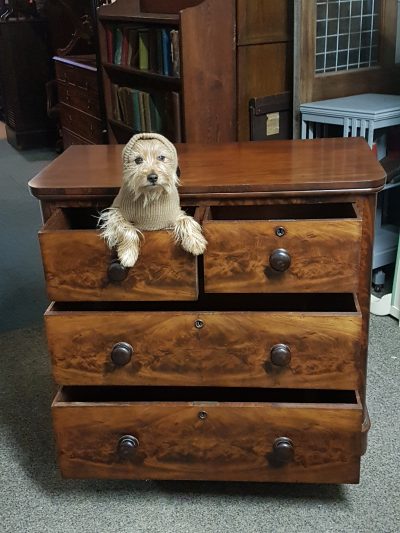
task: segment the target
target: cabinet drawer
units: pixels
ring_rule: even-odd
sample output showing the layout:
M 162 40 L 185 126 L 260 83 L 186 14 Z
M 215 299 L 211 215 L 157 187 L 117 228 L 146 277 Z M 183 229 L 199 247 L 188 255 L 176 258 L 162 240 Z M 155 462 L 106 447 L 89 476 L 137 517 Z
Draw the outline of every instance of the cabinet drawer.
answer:
M 101 120 L 94 117 L 67 105 L 60 103 L 60 113 L 62 126 L 67 128 L 91 142 L 101 144 L 103 139 Z
M 99 118 L 100 113 L 99 106 L 99 100 L 98 93 L 86 90 L 79 87 L 58 82 L 58 97 L 60 102 L 66 104 Z
M 130 269 L 123 269 L 115 259 L 96 229 L 96 225 L 98 213 L 83 209 L 71 209 L 56 210 L 39 233 L 39 238 L 49 299 L 62 301 L 123 300 L 192 300 L 197 298 L 198 291 L 197 282 L 197 261 L 195 257 L 185 252 L 173 242 L 173 237 L 166 231 L 144 232 L 145 236 L 137 263 Z
M 70 65 L 63 63 L 55 62 L 56 78 L 57 80 L 70 85 L 75 86 L 85 91 L 98 92 L 97 72 L 93 70 L 89 70 Z
M 297 292 L 353 292 L 357 290 L 359 265 L 361 230 L 361 221 L 353 204 L 284 205 L 264 206 L 221 206 L 209 208 L 204 221 L 204 230 L 208 245 L 204 258 L 205 291 L 218 293 Z
M 69 385 L 129 385 L 224 386 L 353 389 L 359 388 L 358 358 L 361 329 L 361 313 L 352 295 L 331 294 L 322 296 L 317 295 L 289 295 L 286 299 L 281 295 L 271 295 L 266 303 L 254 296 L 248 306 L 224 297 L 223 304 L 229 311 L 221 310 L 221 302 L 210 297 L 206 303 L 179 304 L 162 311 L 160 304 L 148 304 L 116 306 L 77 304 L 52 304 L 45 315 L 45 320 L 54 378 L 57 383 Z
M 94 144 L 87 140 L 80 137 L 74 133 L 65 128 L 62 128 L 63 147 L 65 151 L 65 149 L 72 145 L 79 145 Z
M 52 408 L 61 470 L 64 477 L 89 478 L 235 480 L 288 482 L 358 483 L 361 448 L 362 410 L 358 394 L 352 391 L 301 391 L 257 389 L 233 389 L 185 388 L 181 389 L 149 388 L 62 388 L 56 396 Z

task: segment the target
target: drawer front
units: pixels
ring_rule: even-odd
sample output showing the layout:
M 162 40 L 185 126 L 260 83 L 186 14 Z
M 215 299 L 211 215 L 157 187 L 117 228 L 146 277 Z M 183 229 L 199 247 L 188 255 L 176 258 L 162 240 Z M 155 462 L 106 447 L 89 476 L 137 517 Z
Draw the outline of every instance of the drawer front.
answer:
M 80 137 L 66 128 L 62 128 L 63 147 L 65 151 L 65 149 L 72 145 L 79 145 L 94 144 L 87 140 Z
M 83 90 L 98 93 L 97 72 L 62 63 L 55 62 L 56 79 L 61 82 L 77 87 Z
M 54 378 L 57 383 L 69 385 L 127 385 L 226 386 L 346 389 L 356 389 L 359 385 L 358 357 L 361 328 L 361 316 L 357 312 L 340 315 L 317 313 L 229 312 L 185 312 L 137 311 L 133 312 L 57 311 L 57 305 L 51 305 L 45 316 L 45 320 Z
M 89 91 L 79 87 L 58 82 L 58 97 L 60 102 L 81 110 L 88 114 L 99 118 L 100 113 L 99 106 L 99 100 L 98 93 L 96 92 Z
M 351 404 L 310 404 L 277 402 L 263 403 L 256 402 L 160 401 L 130 402 L 124 399 L 115 402 L 67 401 L 59 397 L 54 401 L 52 410 L 61 470 L 64 477 L 79 478 L 164 479 L 226 480 L 330 483 L 357 483 L 359 478 L 362 412 L 359 402 Z
M 115 265 L 110 251 L 97 230 L 83 229 L 70 229 L 71 222 L 61 209 L 53 214 L 39 233 L 39 237 L 48 295 L 51 300 L 61 301 L 126 300 L 193 300 L 197 298 L 198 291 L 197 282 L 197 261 L 195 257 L 185 252 L 178 246 L 174 244 L 172 236 L 166 231 L 145 232 L 145 237 L 138 260 L 134 267 L 124 271 L 118 270 L 117 275 L 123 273 L 124 279 L 113 281 L 110 271 Z M 93 216 L 89 215 L 95 223 Z
M 101 121 L 94 117 L 69 106 L 64 104 L 60 104 L 60 113 L 62 126 L 74 132 L 78 135 L 94 143 L 102 143 L 103 138 Z
M 302 292 L 353 292 L 357 290 L 359 265 L 361 230 L 361 219 L 307 220 L 205 220 L 204 230 L 208 245 L 204 258 L 205 291 L 215 293 Z

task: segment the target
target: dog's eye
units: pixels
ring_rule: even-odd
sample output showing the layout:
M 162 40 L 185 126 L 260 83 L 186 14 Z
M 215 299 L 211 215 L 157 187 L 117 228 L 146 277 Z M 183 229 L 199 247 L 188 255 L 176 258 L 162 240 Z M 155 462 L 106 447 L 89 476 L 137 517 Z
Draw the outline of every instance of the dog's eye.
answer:
M 142 157 L 138 157 L 134 160 L 135 162 L 135 163 L 139 165 L 139 164 L 143 163 L 143 159 Z
M 160 161 L 165 161 L 165 159 L 166 159 L 164 155 L 160 155 L 156 158 Z

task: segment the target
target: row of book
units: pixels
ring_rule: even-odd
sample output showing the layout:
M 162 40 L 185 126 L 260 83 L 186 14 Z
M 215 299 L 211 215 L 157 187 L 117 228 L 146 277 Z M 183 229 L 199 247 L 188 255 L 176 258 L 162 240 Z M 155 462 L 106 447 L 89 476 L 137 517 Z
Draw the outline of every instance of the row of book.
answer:
M 180 70 L 179 31 L 175 29 L 162 28 L 134 27 L 126 26 L 122 27 L 116 26 L 110 26 L 106 28 L 107 46 L 107 61 L 114 64 L 131 67 L 164 75 L 180 77 Z
M 127 125 L 132 128 L 135 132 L 150 132 L 161 133 L 169 137 L 173 136 L 173 142 L 182 142 L 181 127 L 180 100 L 180 94 L 176 92 L 170 92 L 153 94 L 127 87 L 111 84 L 111 90 L 113 117 L 114 119 Z

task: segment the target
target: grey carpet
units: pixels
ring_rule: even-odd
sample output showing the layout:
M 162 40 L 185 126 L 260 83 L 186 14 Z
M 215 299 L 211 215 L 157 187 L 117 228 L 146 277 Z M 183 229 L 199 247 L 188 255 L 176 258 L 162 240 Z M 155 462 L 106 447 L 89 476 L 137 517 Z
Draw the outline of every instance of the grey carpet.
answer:
M 371 327 L 368 402 L 372 423 L 367 454 L 362 460 L 361 485 L 329 486 L 233 483 L 112 481 L 90 480 L 86 481 L 62 480 L 56 467 L 50 413 L 50 404 L 53 390 L 42 328 L 35 328 L 11 331 L 0 335 L 0 529 L 4 533 L 27 532 L 33 533 L 84 532 L 194 533 L 277 532 L 394 533 L 400 531 L 399 451 L 400 433 L 399 429 L 400 331 L 397 321 L 389 317 L 373 317 Z
M 26 185 L 28 180 L 55 156 L 45 150 L 18 153 L 3 140 L 0 123 L 0 193 L 3 204 L 0 214 L 1 239 L 0 280 L 1 314 L 0 329 L 7 330 L 0 335 L 0 533 L 61 533 L 68 532 L 99 533 L 237 533 L 279 532 L 391 533 L 400 532 L 399 450 L 400 436 L 399 426 L 400 332 L 397 321 L 388 317 L 373 317 L 371 328 L 368 403 L 373 426 L 370 435 L 368 451 L 362 462 L 361 484 L 357 486 L 329 486 L 190 482 L 78 481 L 61 479 L 56 466 L 50 412 L 53 386 L 42 326 L 26 327 L 41 323 L 46 301 L 36 232 L 40 224 L 38 201 L 29 196 Z

